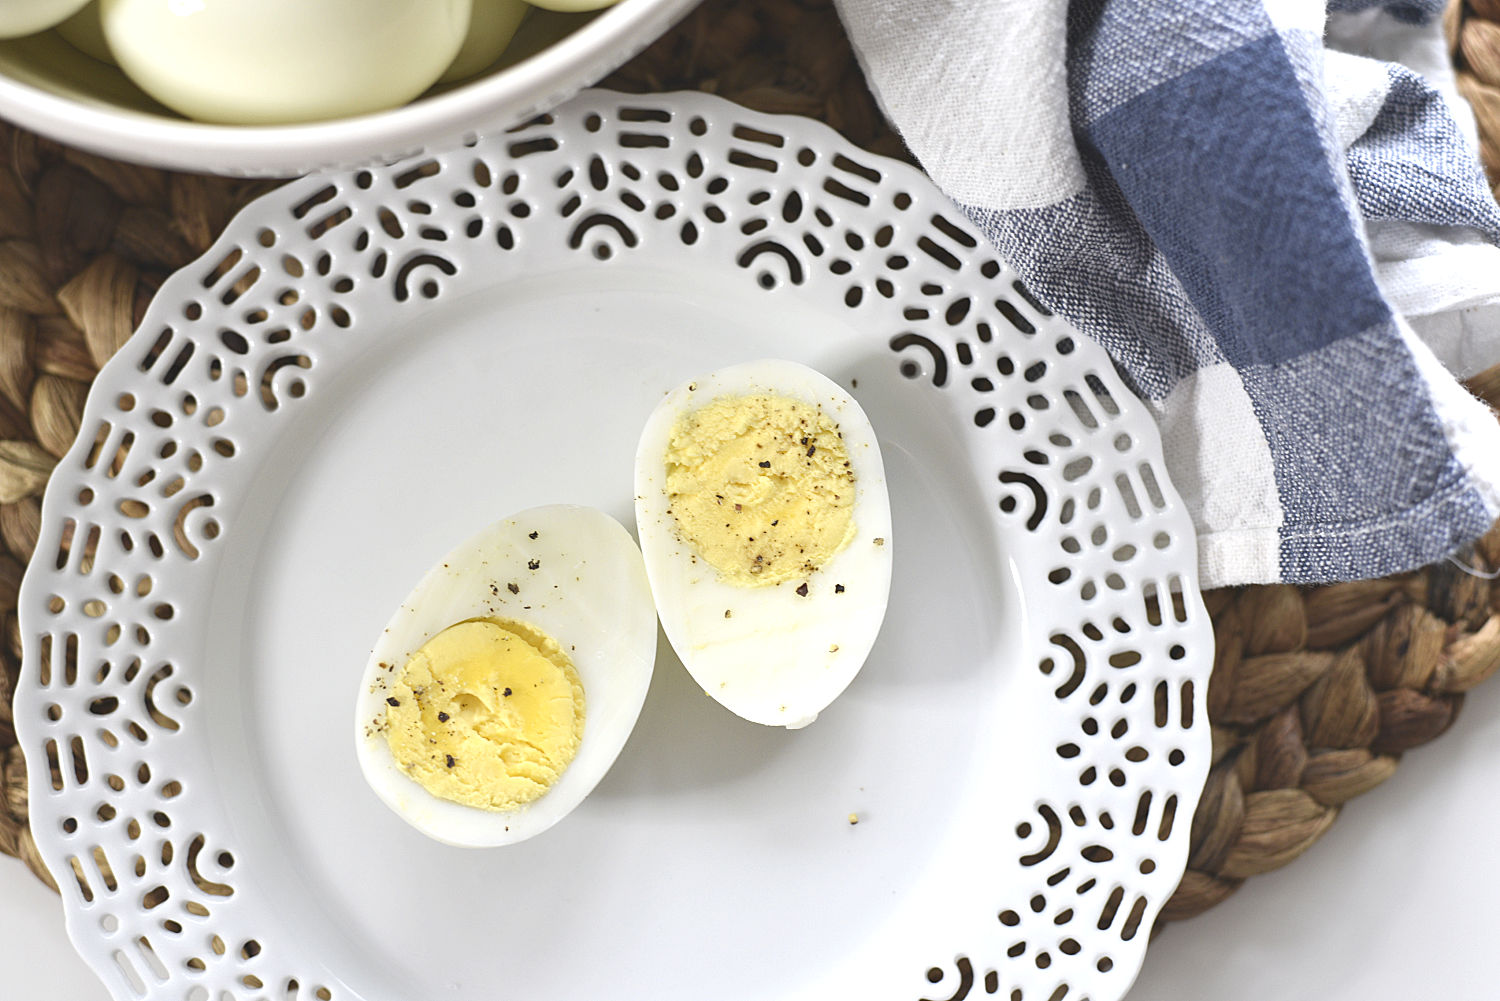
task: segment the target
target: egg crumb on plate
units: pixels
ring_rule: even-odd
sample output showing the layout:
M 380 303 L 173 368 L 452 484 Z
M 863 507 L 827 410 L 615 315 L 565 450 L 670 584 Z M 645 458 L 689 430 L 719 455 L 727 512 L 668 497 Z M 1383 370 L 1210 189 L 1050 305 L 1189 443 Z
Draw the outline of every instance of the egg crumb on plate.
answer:
M 423 645 L 404 666 L 388 689 L 385 736 L 398 765 L 433 795 L 481 809 L 512 810 L 541 796 L 574 759 L 583 733 L 585 713 L 584 692 L 576 671 L 557 640 L 527 625 L 515 621 L 471 620 L 448 627 Z

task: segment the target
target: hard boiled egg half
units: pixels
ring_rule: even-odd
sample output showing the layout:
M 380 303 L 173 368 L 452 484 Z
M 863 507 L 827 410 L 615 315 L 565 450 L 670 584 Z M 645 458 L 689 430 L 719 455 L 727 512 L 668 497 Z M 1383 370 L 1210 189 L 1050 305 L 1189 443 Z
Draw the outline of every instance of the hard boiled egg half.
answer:
M 597 510 L 573 505 L 529 509 L 490 525 L 437 562 L 403 601 L 374 645 L 356 701 L 355 735 L 358 760 L 367 782 L 384 803 L 421 832 L 447 844 L 478 847 L 517 843 L 548 829 L 579 805 L 612 766 L 637 721 L 652 675 L 656 644 L 656 617 L 640 552 L 622 525 Z
M 857 402 L 837 384 L 806 366 L 783 360 L 763 360 L 725 368 L 686 382 L 669 392 L 651 414 L 639 439 L 635 476 L 638 535 L 662 626 L 681 661 L 703 690 L 733 712 L 756 723 L 796 728 L 808 724 L 848 686 L 864 663 L 884 618 L 891 576 L 891 519 L 881 453 L 874 432 Z

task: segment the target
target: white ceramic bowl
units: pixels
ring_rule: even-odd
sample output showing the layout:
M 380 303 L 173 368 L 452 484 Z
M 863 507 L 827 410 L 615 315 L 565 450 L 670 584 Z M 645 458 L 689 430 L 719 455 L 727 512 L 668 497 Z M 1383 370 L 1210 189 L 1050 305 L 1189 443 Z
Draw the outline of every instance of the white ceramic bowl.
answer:
M 155 103 L 114 68 L 83 55 L 54 32 L 0 42 L 0 117 L 62 142 L 111 157 L 160 167 L 238 175 L 288 175 L 326 167 L 350 167 L 391 160 L 427 149 L 447 147 L 514 126 L 558 104 L 639 53 L 699 0 L 623 0 L 595 14 L 561 14 L 539 9 L 529 16 L 501 61 L 484 75 L 457 85 L 436 88 L 406 106 L 369 115 L 292 126 L 226 126 L 191 122 Z

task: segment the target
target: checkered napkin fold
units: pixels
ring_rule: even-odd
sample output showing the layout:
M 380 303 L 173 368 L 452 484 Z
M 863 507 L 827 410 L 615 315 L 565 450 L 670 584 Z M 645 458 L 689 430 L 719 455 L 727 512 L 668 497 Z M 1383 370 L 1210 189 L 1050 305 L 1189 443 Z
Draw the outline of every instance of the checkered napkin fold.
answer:
M 875 95 L 915 156 L 1044 301 L 1100 343 L 1159 421 L 1170 475 L 1197 522 L 1204 586 L 1280 581 L 1305 583 L 1378 577 L 1438 561 L 1484 532 L 1500 514 L 1500 425 L 1457 381 L 1500 361 L 1500 212 L 1478 165 L 1473 114 L 1457 95 L 1441 32 L 1442 0 L 893 0 L 838 0 L 842 16 Z

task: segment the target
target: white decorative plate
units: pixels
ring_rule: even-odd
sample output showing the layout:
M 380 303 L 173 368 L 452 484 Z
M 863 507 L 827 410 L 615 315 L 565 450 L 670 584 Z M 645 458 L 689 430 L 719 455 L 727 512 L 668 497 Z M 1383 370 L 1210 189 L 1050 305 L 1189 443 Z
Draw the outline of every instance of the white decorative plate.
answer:
M 758 115 L 701 94 L 638 98 L 594 91 L 523 130 L 428 160 L 290 183 L 242 212 L 209 255 L 164 285 L 138 334 L 98 377 L 78 443 L 55 471 L 20 611 L 27 655 L 15 715 L 30 767 L 32 829 L 62 888 L 71 937 L 117 998 L 188 999 L 821 999 L 1116 999 L 1138 971 L 1153 917 L 1178 880 L 1211 747 L 1204 698 L 1213 641 L 1196 586 L 1192 525 L 1164 476 L 1156 429 L 1100 351 L 1043 310 L 918 172 L 863 153 L 812 121 Z M 641 722 L 612 771 L 578 811 L 543 837 L 498 851 L 461 851 L 426 840 L 381 805 L 360 779 L 346 724 L 366 654 L 392 609 L 438 555 L 491 519 L 538 503 L 590 503 L 629 523 L 634 439 L 660 394 L 695 373 L 765 355 L 814 365 L 853 391 L 881 435 L 896 529 L 890 614 L 866 669 L 812 727 L 793 733 L 742 722 L 695 689 L 665 643 Z

